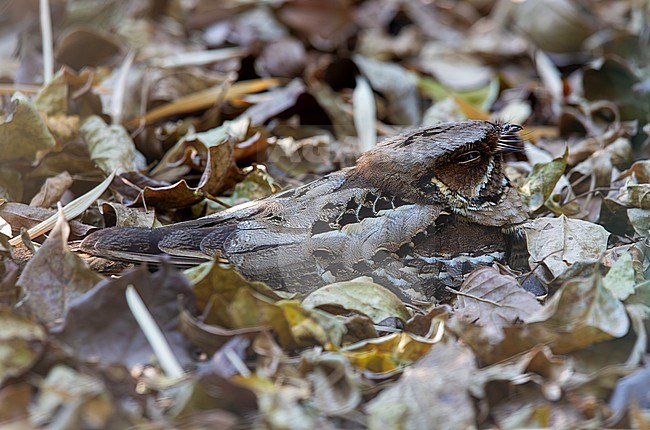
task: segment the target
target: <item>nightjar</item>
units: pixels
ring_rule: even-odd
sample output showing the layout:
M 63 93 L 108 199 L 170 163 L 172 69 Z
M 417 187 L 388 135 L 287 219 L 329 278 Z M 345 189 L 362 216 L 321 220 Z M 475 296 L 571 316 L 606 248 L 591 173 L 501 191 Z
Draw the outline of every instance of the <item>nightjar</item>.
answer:
M 135 261 L 158 261 L 157 254 L 169 254 L 173 262 L 184 265 L 196 264 L 216 256 L 225 259 L 249 279 L 265 282 L 274 288 L 303 292 L 316 287 L 365 275 L 407 300 L 445 299 L 449 296 L 447 287 L 458 288 L 466 275 L 478 266 L 507 261 L 514 245 L 522 242 L 517 226 L 528 219 L 526 208 L 504 174 L 502 154 L 517 148 L 519 125 L 482 121 L 439 123 L 389 138 L 361 156 L 354 167 L 335 172 L 308 184 L 198 219 L 153 229 L 134 227 L 115 227 L 96 231 L 83 241 L 81 248 L 88 253 L 108 258 Z

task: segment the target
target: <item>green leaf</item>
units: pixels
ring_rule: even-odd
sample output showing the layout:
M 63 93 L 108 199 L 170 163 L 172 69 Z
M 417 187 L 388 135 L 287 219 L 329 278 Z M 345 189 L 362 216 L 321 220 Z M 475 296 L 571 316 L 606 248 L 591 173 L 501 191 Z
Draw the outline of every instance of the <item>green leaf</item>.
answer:
M 629 252 L 624 252 L 618 259 L 611 268 L 603 280 L 604 287 L 611 291 L 619 300 L 626 300 L 629 296 L 635 292 L 635 274 L 633 266 L 632 257 Z
M 333 306 L 338 306 L 347 310 L 367 315 L 373 322 L 378 323 L 390 317 L 397 317 L 406 322 L 411 316 L 404 304 L 394 293 L 382 286 L 375 283 L 369 277 L 360 277 L 353 280 L 331 284 L 320 288 L 309 295 L 303 300 L 302 305 L 309 308 Z
M 36 158 L 39 151 L 43 151 L 53 149 L 56 145 L 55 141 L 42 118 L 32 103 L 23 94 L 17 93 L 12 97 L 12 111 L 4 120 L 0 122 L 0 161 L 5 161 L 16 160 L 22 158 L 32 159 Z
M 0 307 L 0 324 L 3 328 L 0 332 L 0 385 L 10 378 L 14 378 L 19 376 L 32 367 L 35 362 L 40 358 L 44 345 L 45 340 L 47 335 L 45 327 L 26 317 L 15 314 L 12 310 L 6 307 Z
M 144 168 L 146 163 L 144 156 L 136 149 L 133 141 L 124 127 L 120 125 L 107 125 L 99 116 L 92 116 L 83 122 L 80 131 L 89 149 L 91 159 L 108 175 L 114 171 L 118 174 L 125 172 L 139 170 Z
M 551 195 L 557 183 L 562 176 L 567 167 L 568 147 L 567 147 L 563 156 L 555 159 L 547 163 L 541 163 L 534 165 L 531 172 L 520 190 L 526 200 L 531 212 L 533 212 L 543 207 L 545 203 Z

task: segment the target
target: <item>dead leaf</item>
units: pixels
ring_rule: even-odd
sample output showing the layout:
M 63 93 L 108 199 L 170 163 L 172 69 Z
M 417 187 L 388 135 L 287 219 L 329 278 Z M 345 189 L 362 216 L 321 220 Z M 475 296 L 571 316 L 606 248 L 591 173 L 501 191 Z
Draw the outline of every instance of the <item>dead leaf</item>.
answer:
M 329 348 L 336 348 L 341 345 L 347 329 L 343 321 L 325 312 L 318 309 L 311 309 L 303 307 L 295 300 L 282 300 L 277 302 L 277 306 L 284 312 L 284 316 L 289 324 L 291 329 L 291 333 L 295 343 L 299 346 L 303 347 L 316 344 L 325 346 Z
M 260 76 L 292 78 L 300 75 L 305 67 L 307 56 L 305 48 L 302 42 L 293 38 L 288 37 L 267 44 L 263 49 L 260 55 L 255 62 L 255 68 Z
M 571 265 L 575 263 L 599 258 L 605 251 L 607 247 L 607 241 L 610 234 L 601 226 L 586 221 L 571 219 L 562 215 L 558 218 L 537 218 L 524 226 L 527 236 L 531 267 L 539 263 L 543 263 L 553 276 L 557 277 L 566 272 Z
M 294 79 L 285 87 L 271 90 L 265 99 L 261 102 L 254 105 L 247 109 L 243 115 L 249 119 L 251 126 L 256 127 L 263 125 L 267 121 L 292 108 L 296 105 L 300 96 L 306 93 L 306 89 L 304 83 L 298 79 Z
M 256 327 L 249 327 L 233 329 L 225 328 L 217 325 L 204 323 L 201 319 L 194 316 L 188 311 L 184 309 L 181 313 L 179 328 L 182 333 L 195 345 L 203 351 L 209 354 L 213 354 L 229 341 L 235 337 L 252 339 L 260 333 L 267 332 L 268 328 L 264 326 Z
M 0 216 L 8 222 L 12 227 L 13 234 L 19 234 L 21 229 L 29 229 L 35 226 L 54 215 L 56 215 L 56 211 L 51 209 L 39 208 L 19 203 L 15 203 L 7 202 L 0 206 Z M 86 236 L 93 227 L 74 220 L 70 220 L 69 224 L 71 232 L 71 238 L 76 239 Z
M 0 385 L 4 385 L 8 380 L 19 377 L 29 370 L 37 361 L 41 356 L 45 349 L 45 345 L 47 334 L 45 327 L 28 317 L 19 315 L 6 306 L 0 306 L 0 319 L 3 329 L 0 335 Z
M 517 355 L 506 361 L 497 363 L 477 370 L 472 375 L 472 382 L 470 388 L 472 395 L 478 398 L 484 398 L 488 396 L 488 383 L 496 381 L 505 381 L 513 385 L 519 385 L 531 382 L 539 386 L 547 399 L 551 401 L 558 401 L 562 393 L 562 386 L 568 382 L 571 370 L 569 362 L 561 357 L 554 356 L 549 347 L 544 345 L 539 345 L 522 355 Z M 494 397 L 493 402 L 501 400 Z
M 313 392 L 309 402 L 312 406 L 328 415 L 339 416 L 353 411 L 358 406 L 362 399 L 362 386 L 360 377 L 352 368 L 349 363 L 342 355 L 333 353 L 319 353 L 315 351 L 309 351 L 302 355 L 299 367 L 300 372 L 311 384 Z
M 297 0 L 282 5 L 278 12 L 278 18 L 293 30 L 305 36 L 314 45 L 326 50 L 336 46 L 352 34 L 353 30 L 352 19 L 352 10 L 349 0 L 334 0 L 330 2 L 321 2 L 317 0 Z
M 34 102 L 37 109 L 50 117 L 61 115 L 82 115 L 85 117 L 94 114 L 100 114 L 102 111 L 102 104 L 99 95 L 93 92 L 96 76 L 92 70 L 88 69 L 83 70 L 77 73 L 65 66 L 61 68 L 45 86 L 41 87 Z
M 564 353 L 577 350 L 596 343 L 624 336 L 630 328 L 630 321 L 626 313 L 624 305 L 607 289 L 603 285 L 600 275 L 596 273 L 588 278 L 576 278 L 565 283 L 553 296 L 541 310 L 527 318 L 528 329 L 534 334 L 537 340 L 546 339 L 552 343 L 552 348 L 555 353 Z
M 248 94 L 265 90 L 278 85 L 278 80 L 269 78 L 238 82 L 227 88 L 221 85 L 194 93 L 153 109 L 141 118 L 136 118 L 126 124 L 130 127 L 141 125 L 146 125 L 170 116 L 208 108 L 214 105 L 216 100 L 222 98 L 227 101 L 234 102 L 239 101 L 241 97 Z
M 386 97 L 388 101 L 389 109 L 387 116 L 390 120 L 397 124 L 410 125 L 419 124 L 421 116 L 418 108 L 419 98 L 417 90 L 417 82 L 414 76 L 401 66 L 394 63 L 381 62 L 376 60 L 357 55 L 354 58 L 355 63 L 374 89 Z
M 151 228 L 160 226 L 160 224 L 155 217 L 155 211 L 142 210 L 141 208 L 133 208 L 117 203 L 112 202 L 110 203 L 103 203 L 100 209 L 103 214 L 111 213 L 115 218 L 115 226 L 140 227 L 146 227 Z
M 101 280 L 101 276 L 90 270 L 83 260 L 69 250 L 67 243 L 70 232 L 70 228 L 61 211 L 56 225 L 43 245 L 36 254 L 27 264 L 16 284 L 21 288 L 25 297 L 21 304 L 33 315 L 45 323 L 53 323 L 65 318 L 71 302 L 88 291 Z
M 32 387 L 26 382 L 7 385 L 0 389 L 0 421 L 10 425 L 14 425 L 20 428 L 29 428 L 31 424 L 29 420 L 29 407 L 32 401 L 33 393 Z
M 222 299 L 227 301 L 231 300 L 240 289 L 247 287 L 257 292 L 276 300 L 282 299 L 280 295 L 265 284 L 261 282 L 248 281 L 238 272 L 230 266 L 219 262 L 215 261 L 207 262 L 193 268 L 186 270 L 185 273 L 192 283 L 192 287 L 199 309 L 203 310 L 206 306 L 213 295 L 218 294 Z
M 0 198 L 12 201 L 18 201 L 22 200 L 24 191 L 22 176 L 18 171 L 8 168 L 3 168 L 0 172 Z
M 20 269 L 12 260 L 6 259 L 2 262 L 3 266 L 2 274 L 0 278 L 0 305 L 13 306 L 16 304 L 19 294 L 19 289 L 16 285 L 16 283 L 20 274 Z
M 647 410 L 650 406 L 647 396 L 647 388 L 650 383 L 650 369 L 647 367 L 643 367 L 630 374 L 620 379 L 617 383 L 613 393 L 609 401 L 609 405 L 614 412 L 614 416 L 607 421 L 611 424 L 615 424 L 622 418 L 624 413 L 628 412 L 631 408 L 636 407 Z
M 526 2 L 515 5 L 514 24 L 522 31 L 526 33 L 540 49 L 554 52 L 565 52 L 578 51 L 584 41 L 594 30 L 593 18 L 585 9 L 580 10 L 578 5 L 568 0 L 545 0 L 538 2 Z
M 635 272 L 632 263 L 632 257 L 629 252 L 625 252 L 618 258 L 607 274 L 603 279 L 603 286 L 613 293 L 617 299 L 624 301 L 632 294 L 634 294 L 636 281 L 635 278 Z
M 422 68 L 427 72 L 434 76 L 436 80 L 446 87 L 452 90 L 464 90 L 480 88 L 485 86 L 492 79 L 493 73 L 475 54 L 464 53 L 455 51 L 450 51 L 445 44 L 437 42 L 429 42 L 423 49 L 419 57 L 419 61 Z
M 372 282 L 371 278 L 363 277 L 349 281 L 331 284 L 320 288 L 308 295 L 302 302 L 302 306 L 309 308 L 320 308 L 327 310 L 331 307 L 344 309 L 348 311 L 357 312 L 367 316 L 374 322 L 378 323 L 390 317 L 399 317 L 403 322 L 410 320 L 410 314 L 400 299 L 393 293 L 386 288 Z
M 566 148 L 563 156 L 546 163 L 534 164 L 533 169 L 520 190 L 527 199 L 531 213 L 543 207 L 551 195 L 567 166 L 568 148 Z
M 376 108 L 374 95 L 366 79 L 358 75 L 356 81 L 356 85 L 353 96 L 354 121 L 359 141 L 359 153 L 364 152 L 375 146 L 377 138 L 375 125 L 376 119 Z
M 495 269 L 491 267 L 484 267 L 473 271 L 464 281 L 454 305 L 454 315 L 466 323 L 473 323 L 485 327 L 486 331 L 492 334 L 495 342 L 501 341 L 502 335 L 501 327 L 512 325 L 519 321 L 523 321 L 532 314 L 541 309 L 541 305 L 533 295 L 522 288 L 514 277 L 501 274 Z
M 399 382 L 384 390 L 374 399 L 367 404 L 366 409 L 369 416 L 369 429 L 391 428 L 427 429 L 436 428 L 472 428 L 476 421 L 473 404 L 469 393 L 470 375 L 475 368 L 474 357 L 470 350 L 452 341 L 438 343 L 413 366 L 405 370 Z
M 136 149 L 134 144 L 127 131 L 121 125 L 107 125 L 99 116 L 91 116 L 82 123 L 80 132 L 89 149 L 90 157 L 102 170 L 106 175 L 110 175 L 113 171 L 119 174 L 124 172 L 144 169 L 146 162 L 143 155 Z
M 151 273 L 143 266 L 124 273 L 120 278 L 103 280 L 92 289 L 69 303 L 68 315 L 63 325 L 57 328 L 56 338 L 76 351 L 75 355 L 86 360 L 100 360 L 105 363 L 123 364 L 127 367 L 152 363 L 154 358 L 153 353 L 149 344 L 128 307 L 125 294 L 127 287 L 133 285 L 164 334 L 178 361 L 182 364 L 190 363 L 187 340 L 178 330 L 180 312 L 178 304 L 179 295 L 190 301 L 193 296 L 187 278 L 180 272 L 163 262 L 157 272 Z M 120 315 L 120 318 L 110 318 L 109 315 Z
M 22 158 L 33 160 L 38 154 L 55 148 L 56 144 L 45 123 L 31 102 L 23 94 L 17 93 L 12 98 L 11 110 L 0 124 L 0 155 L 0 160 L 5 161 L 10 161 Z
M 113 35 L 98 28 L 86 26 L 78 26 L 70 29 L 62 35 L 58 41 L 55 56 L 58 61 L 71 67 L 76 70 L 80 70 L 84 67 L 114 64 L 124 55 L 121 41 Z
M 64 192 L 69 189 L 73 182 L 71 175 L 66 170 L 56 176 L 45 180 L 45 182 L 38 193 L 34 196 L 30 202 L 30 206 L 44 207 L 47 208 L 56 204 L 61 198 Z
M 34 425 L 41 426 L 65 419 L 75 422 L 84 427 L 102 428 L 108 426 L 115 412 L 115 408 L 110 397 L 106 392 L 106 385 L 99 379 L 87 374 L 80 373 L 65 365 L 59 364 L 51 369 L 44 381 L 32 407 L 30 416 Z
M 357 343 L 343 347 L 341 351 L 353 365 L 365 371 L 367 375 L 381 375 L 388 376 L 412 364 L 426 354 L 439 339 L 415 336 L 405 333 L 394 333 L 374 339 L 366 339 Z

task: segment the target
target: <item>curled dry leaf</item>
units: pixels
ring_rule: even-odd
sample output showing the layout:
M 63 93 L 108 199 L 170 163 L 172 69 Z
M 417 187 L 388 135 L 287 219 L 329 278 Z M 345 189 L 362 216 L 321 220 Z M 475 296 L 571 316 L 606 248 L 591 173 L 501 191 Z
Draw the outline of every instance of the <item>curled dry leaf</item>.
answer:
M 345 323 L 339 319 L 325 312 L 318 309 L 309 309 L 301 306 L 297 301 L 291 300 L 283 300 L 277 303 L 278 307 L 284 312 L 284 316 L 290 324 L 292 335 L 295 343 L 300 346 L 318 345 L 322 345 L 329 348 L 337 348 L 342 344 L 343 338 L 347 330 Z
M 611 292 L 603 287 L 601 277 L 596 274 L 589 277 L 577 277 L 565 283 L 552 297 L 546 305 L 537 312 L 526 319 L 525 324 L 503 328 L 503 335 L 496 344 L 486 328 L 474 325 L 463 324 L 458 320 L 453 320 L 452 328 L 464 342 L 468 344 L 483 363 L 490 364 L 498 362 L 528 350 L 539 344 L 547 344 L 555 354 L 564 354 L 575 351 L 579 351 L 596 344 L 625 336 L 629 332 L 630 324 L 625 307 Z
M 187 310 L 183 308 L 180 317 L 179 329 L 192 343 L 206 353 L 211 354 L 215 352 L 230 340 L 236 337 L 253 339 L 255 336 L 268 330 L 265 326 L 230 329 L 212 324 L 207 324 Z
M 73 182 L 71 175 L 66 171 L 65 171 L 52 178 L 48 178 L 42 186 L 39 192 L 34 196 L 30 202 L 30 206 L 45 207 L 50 207 L 56 204 L 61 198 L 64 192 L 69 189 Z
M 114 35 L 106 31 L 102 31 L 96 27 L 80 26 L 64 33 L 58 41 L 55 56 L 58 62 L 65 64 L 76 70 L 79 70 L 85 67 L 107 65 L 116 63 L 123 55 L 124 50 L 121 41 Z
M 78 216 L 95 202 L 106 190 L 114 178 L 114 172 L 105 178 L 102 182 L 86 193 L 78 197 L 63 207 L 62 214 L 65 219 L 71 219 Z M 59 213 L 55 212 L 46 219 L 35 225 L 25 232 L 25 235 L 31 239 L 46 233 L 54 227 L 59 217 Z M 17 236 L 9 241 L 14 247 L 21 243 L 21 238 Z
M 430 337 L 422 337 L 401 332 L 373 339 L 367 339 L 344 347 L 341 351 L 354 366 L 364 370 L 365 376 L 374 377 L 391 376 L 405 367 L 412 364 L 428 352 L 440 339 L 433 336 L 439 333 L 432 333 Z
M 77 73 L 64 66 L 58 71 L 48 83 L 39 90 L 34 102 L 37 109 L 50 117 L 58 115 L 83 115 L 84 117 L 93 114 L 98 114 L 102 112 L 102 104 L 98 95 L 93 90 L 95 82 L 95 75 L 92 70 L 86 69 Z
M 615 338 L 619 338 L 627 334 L 630 327 L 630 322 L 624 306 L 603 284 L 602 277 L 597 273 L 587 278 L 576 278 L 565 283 L 553 296 L 542 309 L 527 319 L 528 328 L 531 332 L 536 334 L 535 339 L 545 339 L 552 344 L 553 351 L 557 353 L 564 353 L 577 350 L 596 343 Z
M 280 191 L 280 187 L 270 175 L 268 174 L 264 165 L 257 165 L 245 170 L 246 178 L 236 184 L 232 190 L 232 195 L 225 197 L 221 197 L 216 204 L 220 210 L 224 209 L 223 203 L 230 206 L 238 205 L 252 200 L 264 198 Z M 210 208 L 213 209 L 214 205 L 210 201 Z
M 519 385 L 526 382 L 532 382 L 540 386 L 549 400 L 556 401 L 562 393 L 561 388 L 570 375 L 570 363 L 565 359 L 554 355 L 548 346 L 538 345 L 522 355 L 515 356 L 505 361 L 481 368 L 473 373 L 470 389 L 473 395 L 478 398 L 484 398 L 489 396 L 487 385 L 491 382 L 498 381 L 507 381 L 512 385 Z M 495 398 L 493 402 L 499 400 Z
M 282 298 L 280 295 L 265 284 L 261 282 L 248 281 L 238 272 L 230 266 L 214 260 L 200 265 L 185 271 L 186 276 L 190 279 L 199 309 L 203 310 L 211 299 L 214 294 L 219 295 L 222 300 L 231 300 L 241 288 L 247 287 L 272 299 L 278 300 Z
M 214 342 L 210 349 L 223 342 L 223 337 L 235 334 L 242 334 L 269 329 L 277 336 L 279 344 L 284 347 L 304 346 L 318 344 L 325 345 L 329 344 L 340 345 L 345 331 L 344 323 L 324 312 L 314 309 L 303 308 L 298 302 L 291 300 L 281 300 L 279 295 L 264 283 L 247 281 L 237 272 L 228 266 L 214 261 L 186 271 L 194 283 L 193 287 L 200 307 L 204 309 L 203 315 L 198 321 L 187 318 L 185 326 L 193 336 L 207 342 Z M 215 326 L 214 330 L 208 326 Z
M 126 207 L 128 206 L 113 202 L 108 203 L 103 203 L 100 208 L 104 215 L 110 212 L 115 218 L 115 226 L 144 227 L 152 228 L 161 225 L 155 218 L 155 211 L 149 211 L 138 208 Z

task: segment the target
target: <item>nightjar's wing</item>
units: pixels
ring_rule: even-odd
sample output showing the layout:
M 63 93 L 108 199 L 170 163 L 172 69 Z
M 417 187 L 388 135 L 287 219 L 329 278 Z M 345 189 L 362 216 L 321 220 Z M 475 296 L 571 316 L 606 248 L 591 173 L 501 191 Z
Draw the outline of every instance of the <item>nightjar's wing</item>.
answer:
M 371 273 L 373 269 L 367 265 L 397 252 L 404 245 L 433 225 L 440 212 L 439 206 L 412 204 L 393 196 L 383 195 L 376 190 L 352 186 L 346 183 L 346 171 L 339 171 L 302 187 L 252 202 L 200 219 L 154 229 L 138 228 L 110 228 L 101 230 L 88 237 L 82 244 L 82 249 L 92 254 L 110 258 L 137 261 L 156 261 L 156 254 L 169 254 L 174 262 L 181 264 L 195 264 L 216 255 L 223 257 L 249 278 L 266 282 L 273 286 L 294 290 L 304 286 L 314 286 Z

